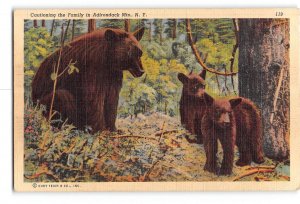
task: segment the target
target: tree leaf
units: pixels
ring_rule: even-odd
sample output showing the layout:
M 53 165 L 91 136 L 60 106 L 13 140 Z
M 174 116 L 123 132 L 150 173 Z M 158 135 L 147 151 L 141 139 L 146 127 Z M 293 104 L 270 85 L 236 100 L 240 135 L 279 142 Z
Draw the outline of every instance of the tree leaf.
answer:
M 56 80 L 57 76 L 57 74 L 53 72 L 54 73 L 51 73 L 50 77 L 54 82 Z
M 77 73 L 79 73 L 79 67 L 78 69 L 75 65 L 76 61 L 75 63 L 70 63 L 69 65 L 68 74 L 70 75 L 75 71 Z

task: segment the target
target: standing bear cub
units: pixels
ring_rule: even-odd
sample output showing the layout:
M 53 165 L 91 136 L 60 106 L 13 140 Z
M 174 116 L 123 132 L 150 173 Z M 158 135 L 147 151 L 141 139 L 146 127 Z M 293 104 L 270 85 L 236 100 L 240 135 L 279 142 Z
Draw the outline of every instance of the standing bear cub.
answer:
M 68 122 L 74 124 L 77 128 L 82 129 L 86 128 L 87 126 L 91 128 L 93 133 L 99 131 L 105 130 L 116 131 L 115 123 L 120 90 L 122 86 L 123 71 L 128 70 L 134 77 L 138 77 L 142 76 L 144 72 L 143 67 L 141 62 L 142 50 L 138 41 L 142 38 L 144 31 L 144 27 L 132 33 L 119 29 L 104 28 L 81 36 L 62 48 L 61 57 L 59 49 L 42 62 L 32 82 L 32 99 L 34 103 L 39 103 L 45 105 L 48 112 L 52 102 L 54 81 L 50 77 L 54 67 L 59 63 L 59 70 L 53 106 L 53 110 L 59 112 L 63 120 L 68 119 Z M 79 68 L 79 73 L 70 74 L 64 71 L 71 63 L 75 63 L 75 66 Z
M 240 157 L 236 164 L 240 166 L 248 165 L 253 161 L 257 163 L 261 163 L 264 162 L 262 147 L 262 142 L 261 121 L 259 113 L 256 107 L 250 100 L 240 97 L 228 100 L 226 99 L 221 99 L 215 100 L 205 92 L 204 96 L 207 107 L 201 123 L 201 128 L 204 138 L 204 146 L 206 154 L 206 161 L 204 169 L 210 172 L 217 173 L 221 175 L 228 175 L 232 173 L 234 156 L 234 148 L 236 143 L 238 147 Z M 220 141 L 223 151 L 223 158 L 220 170 L 218 170 L 217 163 L 218 140 Z
M 189 142 L 196 142 L 202 145 L 203 141 L 203 137 L 201 131 L 201 122 L 203 115 L 205 111 L 205 105 L 203 95 L 205 92 L 205 82 L 206 70 L 202 70 L 202 71 L 199 75 L 197 74 L 191 73 L 188 75 L 181 73 L 178 74 L 178 78 L 183 84 L 182 95 L 180 101 L 180 110 L 181 124 L 191 133 L 196 135 L 196 141 L 193 141 L 187 138 Z

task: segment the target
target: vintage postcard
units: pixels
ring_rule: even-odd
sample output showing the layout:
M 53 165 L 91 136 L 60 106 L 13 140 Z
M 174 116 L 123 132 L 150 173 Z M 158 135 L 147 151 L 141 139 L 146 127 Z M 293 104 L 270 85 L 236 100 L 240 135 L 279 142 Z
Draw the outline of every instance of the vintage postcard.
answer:
M 14 187 L 16 191 L 225 191 L 296 190 L 300 185 L 300 139 L 299 36 L 299 9 L 276 8 L 270 9 L 69 9 L 14 10 Z

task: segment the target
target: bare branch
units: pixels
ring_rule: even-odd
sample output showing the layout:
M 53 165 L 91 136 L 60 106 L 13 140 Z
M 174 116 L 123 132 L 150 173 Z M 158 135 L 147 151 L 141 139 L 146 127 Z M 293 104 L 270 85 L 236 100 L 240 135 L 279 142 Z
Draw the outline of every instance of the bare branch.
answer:
M 225 77 L 224 80 L 224 84 L 226 89 L 229 94 L 230 92 L 230 91 L 227 85 L 227 76 L 223 76 Z M 225 65 L 224 64 L 224 69 L 225 75 L 227 72 L 227 70 Z M 231 74 L 231 79 L 233 77 Z M 228 95 L 226 93 L 225 91 L 225 95 Z
M 193 41 L 193 39 L 191 31 L 190 19 L 186 19 L 186 30 L 189 43 L 191 47 L 196 58 L 196 59 L 203 69 L 204 69 L 212 73 L 214 73 L 218 75 L 228 76 L 235 75 L 238 73 L 236 72 L 231 72 L 225 73 L 217 71 L 216 69 L 208 68 L 203 61 Z
M 281 69 L 279 77 L 278 82 L 275 93 L 273 103 L 273 112 L 271 113 L 270 120 L 271 125 L 273 122 L 274 117 L 275 113 L 277 110 L 277 103 L 281 87 L 283 79 L 284 74 L 284 70 L 282 66 Z
M 234 29 L 235 36 L 236 40 L 236 43 L 233 48 L 231 60 L 230 58 L 230 71 L 233 72 L 233 68 L 235 57 L 235 55 L 239 45 L 239 34 L 237 21 L 238 21 L 237 19 L 233 19 Z M 234 81 L 233 76 L 231 76 L 231 81 L 234 93 L 237 94 L 235 90 Z
M 270 169 L 256 168 L 257 169 L 253 169 L 235 178 L 233 181 L 237 181 L 245 177 L 258 173 L 270 173 L 274 172 L 274 169 Z
M 148 139 L 158 141 L 156 138 L 150 136 L 146 136 L 132 135 L 120 135 L 116 136 L 111 136 L 108 138 L 117 138 L 115 139 L 124 138 L 131 138 L 144 139 Z
M 220 84 L 218 79 L 218 75 L 216 73 L 215 78 L 216 76 L 216 81 L 218 86 L 219 92 L 219 96 L 221 93 L 221 89 Z

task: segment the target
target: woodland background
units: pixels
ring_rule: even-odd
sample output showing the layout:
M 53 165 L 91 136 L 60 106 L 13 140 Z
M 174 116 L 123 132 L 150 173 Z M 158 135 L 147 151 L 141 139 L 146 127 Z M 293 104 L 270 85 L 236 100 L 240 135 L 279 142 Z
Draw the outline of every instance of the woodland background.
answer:
M 202 68 L 197 62 L 194 55 L 191 50 L 186 34 L 186 29 L 185 20 L 169 19 L 164 20 L 160 19 L 148 20 L 130 20 L 130 31 L 143 26 L 147 28 L 141 43 L 144 52 L 142 60 L 146 73 L 142 78 L 134 78 L 128 73 L 125 74 L 123 82 L 123 88 L 121 93 L 119 115 L 123 116 L 134 115 L 140 113 L 144 114 L 151 111 L 160 111 L 172 116 L 178 115 L 178 104 L 181 94 L 181 84 L 177 78 L 178 72 L 189 73 L 190 71 L 199 72 Z M 207 66 L 230 70 L 230 61 L 233 47 L 235 43 L 236 39 L 233 26 L 232 19 L 211 20 L 205 19 L 193 20 L 191 25 L 194 33 L 194 41 L 203 53 Z M 51 21 L 35 22 L 41 24 L 37 25 L 31 20 L 25 22 L 25 65 L 26 85 L 30 88 L 32 77 L 38 68 L 41 61 L 60 46 L 61 26 L 67 27 L 69 21 Z M 96 20 L 93 28 L 89 27 L 87 20 L 71 20 L 65 39 L 65 43 L 85 33 L 90 29 L 96 29 L 106 27 L 125 29 L 124 20 Z M 237 86 L 237 79 L 234 79 L 234 87 L 231 83 L 230 78 L 222 76 L 213 75 L 208 73 L 207 82 L 209 83 L 207 87 L 209 93 L 217 96 L 234 95 L 238 93 Z M 238 60 L 236 60 L 232 70 L 237 71 L 237 64 Z
M 186 19 L 147 19 L 143 20 L 67 20 L 39 21 L 25 20 L 24 24 L 25 40 L 24 50 L 25 56 L 25 136 L 25 179 L 29 181 L 130 181 L 225 180 L 289 180 L 289 90 L 287 49 L 288 43 L 288 27 L 285 19 L 275 20 L 262 19 L 264 20 L 208 19 L 194 19 L 190 21 L 191 36 L 187 35 Z M 141 26 L 147 28 L 141 42 L 144 53 L 142 59 L 146 74 L 140 78 L 133 78 L 129 73 L 125 73 L 119 103 L 117 127 L 121 130 L 117 133 L 102 132 L 92 136 L 69 125 L 65 125 L 61 130 L 52 128 L 41 115 L 42 107 L 33 107 L 30 95 L 31 81 L 41 62 L 45 58 L 60 46 L 62 29 L 65 34 L 65 44 L 84 33 L 103 27 L 122 28 L 132 31 Z M 245 96 L 253 100 L 263 111 L 265 130 L 265 151 L 269 158 L 262 168 L 252 166 L 244 168 L 235 168 L 234 176 L 221 178 L 202 171 L 205 159 L 203 146 L 187 143 L 185 136 L 192 137 L 179 123 L 179 102 L 182 86 L 177 77 L 178 72 L 188 73 L 192 71 L 198 73 L 202 68 L 192 46 L 194 46 L 206 68 L 211 67 L 206 77 L 207 85 L 206 91 L 215 97 Z

